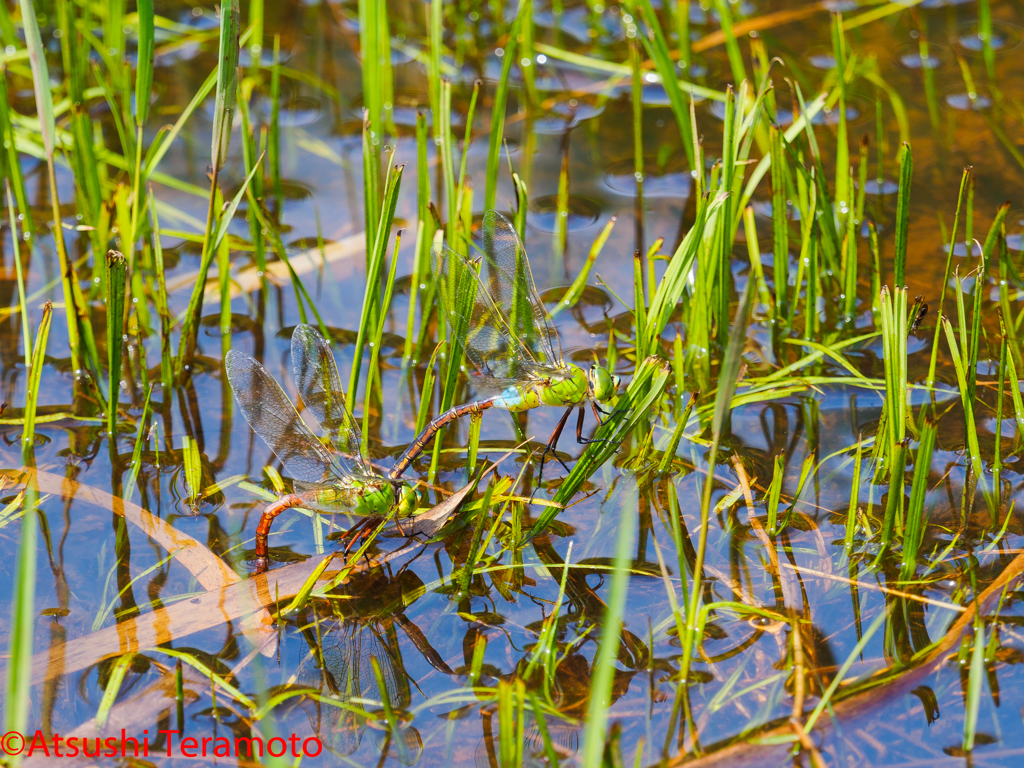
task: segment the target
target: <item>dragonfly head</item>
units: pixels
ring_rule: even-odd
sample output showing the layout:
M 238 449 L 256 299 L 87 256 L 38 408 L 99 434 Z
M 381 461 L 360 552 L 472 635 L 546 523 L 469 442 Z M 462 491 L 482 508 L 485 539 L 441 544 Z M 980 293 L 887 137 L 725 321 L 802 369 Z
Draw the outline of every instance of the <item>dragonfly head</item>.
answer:
M 600 403 L 608 402 L 616 393 L 620 382 L 619 376 L 609 374 L 607 370 L 595 364 L 591 366 L 588 375 L 588 381 L 591 395 L 593 399 Z

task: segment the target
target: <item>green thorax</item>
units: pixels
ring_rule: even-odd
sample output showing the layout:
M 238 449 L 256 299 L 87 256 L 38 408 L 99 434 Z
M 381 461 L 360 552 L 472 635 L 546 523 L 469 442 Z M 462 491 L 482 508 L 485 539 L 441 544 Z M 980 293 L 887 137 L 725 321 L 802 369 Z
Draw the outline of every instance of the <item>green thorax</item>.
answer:
M 549 406 L 569 406 L 581 404 L 589 398 L 589 385 L 586 371 L 574 365 L 564 364 L 549 374 L 525 380 L 501 393 L 495 405 L 513 412 L 521 412 L 544 405 Z
M 314 492 L 315 504 L 320 511 L 327 513 L 343 512 L 355 516 L 382 516 L 390 512 L 396 505 L 396 488 L 390 483 L 364 482 L 353 480 L 347 484 L 337 483 L 328 488 L 318 490 Z M 398 488 L 397 501 L 399 515 L 409 514 L 415 507 L 415 493 L 411 486 L 403 484 Z

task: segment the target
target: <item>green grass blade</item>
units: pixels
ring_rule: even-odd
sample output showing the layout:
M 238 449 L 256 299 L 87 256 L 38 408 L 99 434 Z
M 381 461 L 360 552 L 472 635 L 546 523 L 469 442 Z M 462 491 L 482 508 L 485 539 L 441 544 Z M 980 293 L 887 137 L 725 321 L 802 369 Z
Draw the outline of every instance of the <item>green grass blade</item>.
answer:
M 50 81 L 46 58 L 33 3 L 29 0 L 20 0 L 23 27 L 32 73 L 34 92 L 42 139 L 47 159 L 52 160 L 54 155 L 56 129 L 52 95 L 50 91 Z
M 211 161 L 215 176 L 223 166 L 228 153 L 238 87 L 238 72 L 240 25 L 239 0 L 229 0 L 220 5 L 220 36 L 218 56 L 217 79 L 213 121 L 211 153 Z
M 567 290 L 560 301 L 551 308 L 549 316 L 553 317 L 563 310 L 574 307 L 586 286 L 590 271 L 596 259 L 600 254 L 611 233 L 617 219 L 613 215 L 603 229 L 599 232 L 592 245 L 585 262 L 576 278 Z
M 974 640 L 969 671 L 965 709 L 964 726 L 962 746 L 964 751 L 969 754 L 973 750 L 975 743 L 981 699 L 985 676 L 985 628 L 984 619 L 978 614 L 974 622 Z
M 924 506 L 930 468 L 936 439 L 937 427 L 933 419 L 925 418 L 920 429 L 919 446 L 916 453 L 910 500 L 906 518 L 903 546 L 903 555 L 900 576 L 900 581 L 908 581 L 914 578 L 918 553 L 928 521 L 924 514 Z
M 984 477 L 977 431 L 975 424 L 973 404 L 967 397 L 967 380 L 963 362 L 953 329 L 948 319 L 943 317 L 941 321 L 953 361 L 960 390 L 961 400 L 964 412 L 966 437 L 972 465 L 977 482 L 981 483 Z
M 22 339 L 26 369 L 31 369 L 32 339 L 25 290 L 25 279 L 21 253 L 21 242 L 11 192 L 10 179 L 5 179 L 9 223 L 14 249 L 13 258 L 15 265 L 18 295 L 18 304 L 22 322 Z
M 25 424 L 25 430 L 23 436 L 23 444 L 28 445 L 34 444 L 34 435 L 37 403 L 44 359 L 52 317 L 52 306 L 47 302 L 40 325 L 36 332 L 31 364 L 29 372 L 24 420 Z
M 511 26 L 502 61 L 501 75 L 496 87 L 491 114 L 491 122 L 488 145 L 484 202 L 484 211 L 495 208 L 497 193 L 497 182 L 499 173 L 500 153 L 503 141 L 506 107 L 511 67 L 516 57 L 516 45 L 526 3 L 531 0 L 520 0 L 520 5 L 516 17 Z M 438 116 L 435 112 L 434 123 L 438 127 Z M 440 6 L 440 0 L 434 1 Z
M 37 520 L 36 506 L 38 499 L 36 476 L 33 472 L 27 481 L 23 499 L 24 513 L 22 518 L 19 550 L 13 586 L 13 603 L 10 625 L 7 670 L 4 704 L 5 730 L 25 733 L 32 708 L 30 697 L 34 631 L 37 619 L 35 613 L 36 552 L 39 526 Z M 22 446 L 22 458 L 27 466 L 34 467 L 35 425 L 39 388 L 52 315 L 52 307 L 47 303 L 36 335 L 28 377 Z M 18 756 L 14 756 L 13 764 L 19 764 Z
M 147 121 L 152 88 L 154 65 L 154 45 L 155 33 L 153 0 L 137 0 L 137 18 L 138 40 L 135 92 L 135 112 L 137 125 L 142 126 Z
M 255 175 L 263 159 L 263 154 L 256 161 L 244 181 L 242 185 L 223 212 L 221 216 L 217 231 L 211 247 L 215 250 L 219 248 L 228 231 L 232 220 L 237 210 L 239 205 Z
M 124 313 L 128 271 L 127 259 L 120 252 L 111 250 L 106 255 L 106 276 L 107 296 L 106 300 L 107 320 L 107 356 L 108 390 L 107 428 L 112 445 L 116 439 L 117 406 L 119 401 L 124 328 Z
M 691 170 L 696 167 L 696 161 L 687 102 L 676 74 L 676 65 L 672 60 L 666 39 L 650 0 L 639 0 L 639 10 L 647 29 L 647 35 L 641 36 L 647 54 L 654 63 L 662 84 L 669 99 L 670 105 L 678 126 L 684 150 L 687 154 L 688 166 Z M 686 8 L 681 11 L 686 14 Z
M 644 331 L 646 348 L 652 349 L 656 348 L 658 338 L 667 324 L 688 286 L 693 266 L 703 242 L 705 225 L 724 203 L 724 197 L 720 195 L 709 201 L 705 199 L 699 202 L 696 221 L 676 250 L 650 304 L 647 325 Z
M 99 704 L 95 718 L 95 725 L 98 730 L 105 727 L 110 713 L 130 665 L 135 656 L 134 652 L 129 652 L 117 658 L 110 671 L 104 691 Z
M 895 228 L 895 242 L 894 273 L 895 287 L 902 287 L 905 283 L 909 218 L 909 206 L 913 163 L 910 144 L 905 142 L 901 151 L 900 164 L 900 175 Z
M 370 262 L 368 266 L 362 311 L 353 353 L 353 362 L 346 402 L 350 414 L 354 409 L 355 398 L 361 372 L 363 355 L 368 333 L 375 327 L 371 320 L 380 312 L 379 297 L 381 278 L 388 243 L 393 225 L 404 165 L 390 170 L 387 177 L 384 200 L 374 235 Z
M 166 153 L 171 147 L 190 117 L 205 100 L 210 92 L 218 82 L 218 71 L 213 71 L 207 78 L 181 113 L 164 138 L 155 149 L 145 158 L 144 169 L 144 181 L 149 182 Z

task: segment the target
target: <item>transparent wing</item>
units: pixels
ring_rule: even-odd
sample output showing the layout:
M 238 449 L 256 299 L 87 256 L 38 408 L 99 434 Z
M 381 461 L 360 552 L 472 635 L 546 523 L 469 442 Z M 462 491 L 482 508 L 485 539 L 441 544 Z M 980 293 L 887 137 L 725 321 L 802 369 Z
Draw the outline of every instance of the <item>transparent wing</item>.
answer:
M 334 460 L 344 467 L 347 474 L 361 476 L 370 476 L 374 474 L 360 454 L 360 434 L 358 426 L 346 407 L 344 392 L 331 348 L 317 329 L 307 324 L 298 324 L 294 330 L 291 343 L 293 372 L 298 392 L 304 404 L 313 414 L 338 454 Z
M 484 250 L 480 258 L 471 263 L 442 242 L 436 241 L 432 250 L 433 267 L 440 303 L 454 339 L 461 339 L 467 356 L 485 381 L 474 382 L 490 390 L 499 390 L 538 370 L 556 366 L 560 359 L 553 351 L 553 339 L 557 339 L 547 320 L 545 309 L 536 291 L 524 247 L 515 230 L 505 217 L 495 211 L 489 211 L 483 219 Z
M 556 355 L 554 349 L 559 339 L 550 325 L 545 307 L 537 292 L 525 248 L 516 230 L 509 220 L 497 211 L 491 210 L 485 213 L 483 220 L 484 251 L 481 267 L 481 280 L 495 304 L 507 319 L 511 333 L 528 351 L 535 366 L 554 366 L 561 360 L 561 354 Z
M 330 450 L 319 441 L 307 427 L 278 383 L 258 361 L 240 351 L 230 350 L 225 359 L 225 370 L 233 393 L 243 415 L 250 426 L 265 442 L 283 464 L 287 472 L 292 478 L 308 487 L 328 485 L 340 479 L 345 479 L 346 474 L 334 459 Z

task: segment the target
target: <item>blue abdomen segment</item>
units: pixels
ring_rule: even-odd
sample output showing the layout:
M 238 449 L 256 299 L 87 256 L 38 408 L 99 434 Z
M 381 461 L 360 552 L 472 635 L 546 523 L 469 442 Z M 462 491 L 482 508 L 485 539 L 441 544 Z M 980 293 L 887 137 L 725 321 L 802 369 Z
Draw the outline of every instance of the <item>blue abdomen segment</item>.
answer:
M 514 412 L 519 410 L 523 410 L 526 404 L 522 393 L 515 387 L 508 387 L 496 396 L 493 406 Z

